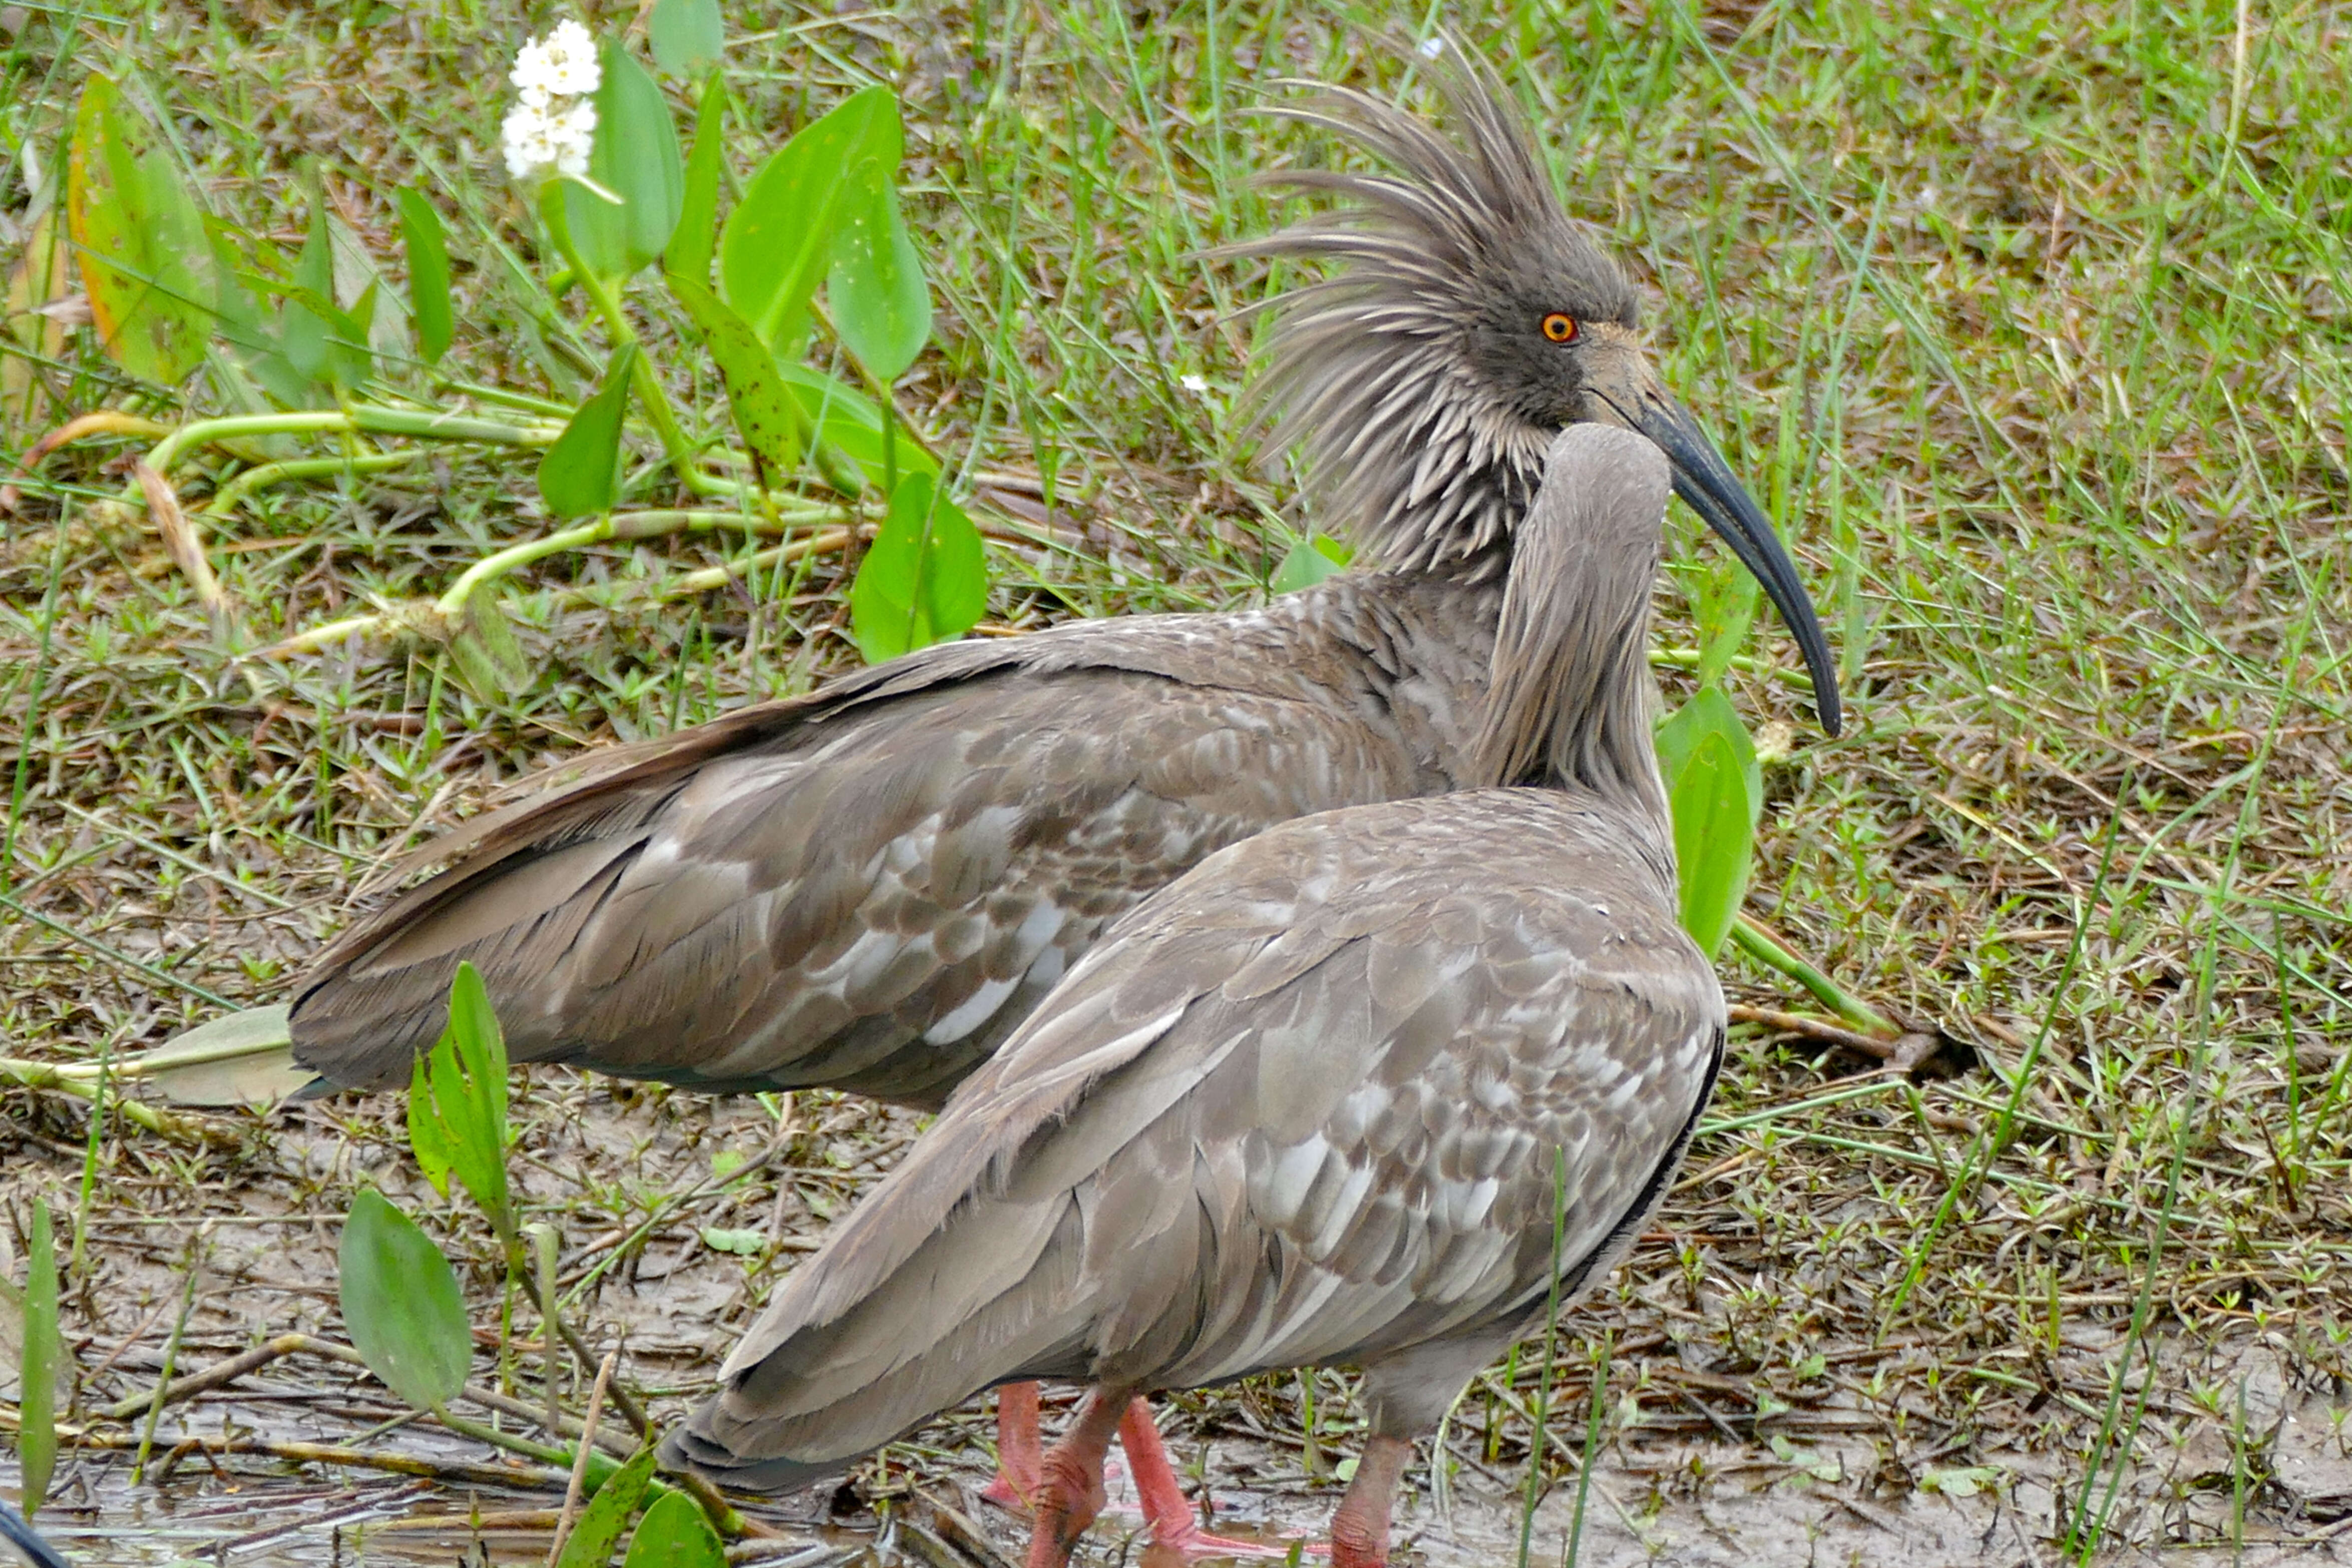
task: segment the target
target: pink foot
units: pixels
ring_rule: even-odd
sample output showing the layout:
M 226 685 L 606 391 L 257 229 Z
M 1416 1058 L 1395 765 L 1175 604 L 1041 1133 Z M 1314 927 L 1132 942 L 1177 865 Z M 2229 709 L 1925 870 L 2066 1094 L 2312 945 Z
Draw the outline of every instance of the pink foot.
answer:
M 1288 1540 L 1274 1542 L 1243 1541 L 1217 1536 L 1202 1530 L 1175 1475 L 1147 1403 L 1139 1397 L 1131 1401 L 1119 1424 L 1120 1443 L 1126 1451 L 1153 1544 L 1157 1549 L 1176 1553 L 1186 1563 L 1220 1558 L 1286 1559 L 1294 1543 Z M 1319 1555 L 1328 1549 L 1316 1542 L 1306 1546 L 1307 1553 Z
M 998 1393 L 997 1434 L 999 1469 L 996 1478 L 980 1494 L 983 1501 L 1022 1516 L 1029 1514 L 1041 1485 L 1042 1447 L 1039 1421 L 1038 1385 L 1033 1382 L 1004 1384 Z

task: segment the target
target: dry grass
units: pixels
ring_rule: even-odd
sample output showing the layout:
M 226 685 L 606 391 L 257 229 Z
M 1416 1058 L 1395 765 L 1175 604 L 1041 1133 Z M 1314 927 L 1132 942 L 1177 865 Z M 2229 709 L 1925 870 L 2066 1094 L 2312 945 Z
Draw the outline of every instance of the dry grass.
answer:
M 1570 197 L 1647 276 L 1668 377 L 1713 426 L 1807 561 L 1853 687 L 1852 731 L 1823 742 L 1777 680 L 1739 676 L 1741 703 L 1780 742 L 1759 912 L 1854 990 L 1977 1042 L 1987 1069 L 1947 1083 L 1830 1083 L 1797 1043 L 1746 1038 L 1662 1234 L 1570 1325 L 1553 1449 L 1580 1447 L 1591 1335 L 1615 1336 L 1604 1476 L 1664 1560 L 1712 1551 L 1687 1502 L 1778 1484 L 1796 1510 L 1908 1508 L 1917 1488 L 1990 1487 L 2009 1562 L 2201 1540 L 2230 1547 L 2311 1532 L 2352 1506 L 2332 1426 L 2351 1323 L 2346 1026 L 2352 910 L 2345 206 L 2352 198 L 2352 32 L 2333 6 L 1824 4 L 1466 8 L 1445 19 L 1501 63 L 1538 112 Z M 831 574 L 661 604 L 631 589 L 727 553 L 691 543 L 580 552 L 535 568 L 513 601 L 538 672 L 520 694 L 477 697 L 425 646 L 362 646 L 283 668 L 225 660 L 192 594 L 139 517 L 106 510 L 131 448 L 97 443 L 53 456 L 0 522 L 0 1010 L 11 1054 L 66 1058 L 144 1047 L 231 1002 L 269 1000 L 384 857 L 541 761 L 803 686 L 850 658 Z M 1284 478 L 1258 472 L 1236 403 L 1261 278 L 1193 255 L 1279 218 L 1251 172 L 1329 151 L 1247 110 L 1289 74 L 1398 85 L 1403 68 L 1360 34 L 1387 16 L 1269 1 L 1139 12 L 1078 6 L 733 14 L 735 79 L 762 126 L 785 126 L 868 79 L 900 85 L 941 331 L 902 395 L 955 463 L 1029 481 L 1060 545 L 999 542 L 998 621 L 1250 600 L 1289 541 Z M 222 214 L 293 244 L 303 161 L 375 255 L 397 254 L 389 193 L 421 178 L 443 199 L 461 258 L 526 244 L 515 199 L 482 170 L 514 23 L 466 12 L 244 5 L 150 9 L 131 48 Z M 211 1148 L 106 1136 L 76 1293 L 91 1407 L 131 1387 L 168 1328 L 195 1221 L 213 1218 L 211 1279 L 278 1281 L 203 1297 L 193 1347 L 332 1319 L 322 1232 L 250 1217 L 339 1214 L 355 1174 L 402 1181 L 394 1104 L 236 1124 Z M 442 586 L 458 564 L 541 526 L 523 463 L 453 454 L 377 481 L 269 491 L 213 541 L 223 582 L 256 640 Z M 689 1223 L 814 1228 L 902 1122 L 803 1096 L 782 1161 L 626 1244 L 642 1284 L 601 1286 L 588 1310 L 685 1385 L 793 1254 L 744 1262 L 699 1247 Z M 528 1102 L 530 1192 L 584 1268 L 730 1149 L 766 1149 L 765 1110 L 542 1079 Z M 0 15 L 0 102 L 11 147 L 49 166 L 77 79 L 129 33 L 20 7 Z M 461 360 L 476 376 L 568 398 L 598 347 L 549 329 L 491 265 L 462 270 Z M 10 363 L 0 458 L 71 412 L 173 402 L 121 381 L 74 331 L 30 380 Z M 86 1131 L 78 1104 L 13 1090 L 0 1100 L 0 1183 L 75 1207 Z M 1525 1459 L 1526 1360 L 1458 1415 L 1459 1486 L 1508 1486 Z M 1288 1384 L 1184 1400 L 1183 1429 L 1242 1452 L 1300 1445 L 1301 1405 Z M 673 384 L 708 410 L 708 374 L 669 352 Z M 0 179 L 0 218 L 27 203 L 22 160 Z M 1345 1447 L 1349 1409 L 1324 1397 L 1322 1442 Z M 1759 973 L 1731 972 L 1747 999 L 1787 1005 Z M 1695 586 L 1717 559 L 1695 544 L 1679 568 Z

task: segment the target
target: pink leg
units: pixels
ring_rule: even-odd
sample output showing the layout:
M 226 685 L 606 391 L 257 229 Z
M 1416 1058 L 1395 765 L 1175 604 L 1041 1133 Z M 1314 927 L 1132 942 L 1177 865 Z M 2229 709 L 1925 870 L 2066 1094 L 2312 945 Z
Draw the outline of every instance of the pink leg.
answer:
M 1353 1479 L 1333 1519 L 1331 1530 L 1331 1568 L 1386 1568 L 1391 1500 L 1412 1453 L 1412 1443 L 1398 1437 L 1375 1436 L 1369 1440 Z
M 1003 1384 L 998 1393 L 997 1423 L 998 1475 L 981 1494 L 983 1500 L 1012 1512 L 1027 1513 L 1039 1489 L 1042 1442 L 1040 1434 L 1038 1385 L 1033 1382 Z
M 1147 1402 L 1139 1396 L 1130 1402 L 1119 1424 L 1119 1440 L 1127 1454 L 1154 1545 L 1180 1554 L 1186 1563 L 1211 1558 L 1249 1557 L 1286 1559 L 1290 1543 L 1273 1544 L 1233 1540 L 1213 1535 L 1203 1531 L 1177 1479 Z
M 1097 1387 L 1088 1391 L 1064 1436 L 1044 1454 L 1033 1509 L 1034 1527 L 1025 1568 L 1066 1568 L 1072 1546 L 1100 1511 L 1107 1499 L 1102 1472 L 1110 1440 L 1131 1397 L 1124 1393 L 1109 1394 Z

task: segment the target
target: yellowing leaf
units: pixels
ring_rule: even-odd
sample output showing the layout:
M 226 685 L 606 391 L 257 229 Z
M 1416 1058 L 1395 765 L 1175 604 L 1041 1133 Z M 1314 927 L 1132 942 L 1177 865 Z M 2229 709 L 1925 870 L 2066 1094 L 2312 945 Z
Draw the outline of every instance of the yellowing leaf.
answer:
M 176 160 L 155 130 L 124 104 L 112 79 L 96 73 L 87 79 L 76 114 L 68 163 L 67 216 L 100 338 L 110 356 L 134 374 L 166 384 L 177 384 L 200 361 L 219 308 L 219 283 L 214 269 L 214 253 L 198 208 L 182 183 Z

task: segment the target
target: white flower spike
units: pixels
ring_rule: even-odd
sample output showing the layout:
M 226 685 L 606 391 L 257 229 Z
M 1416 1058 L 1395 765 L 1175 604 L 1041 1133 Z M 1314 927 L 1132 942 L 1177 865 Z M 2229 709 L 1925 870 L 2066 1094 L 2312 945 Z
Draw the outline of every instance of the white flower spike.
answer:
M 501 148 L 509 174 L 528 182 L 551 173 L 575 176 L 587 174 L 597 118 L 592 95 L 601 83 L 601 70 L 593 37 L 579 22 L 565 19 L 542 38 L 527 42 L 518 54 L 510 78 L 519 96 L 501 126 Z
M 601 73 L 594 43 L 587 30 L 576 20 L 562 20 L 544 38 L 527 43 L 519 53 L 511 79 L 518 89 L 540 88 L 551 95 L 568 97 L 593 93 L 600 84 Z

